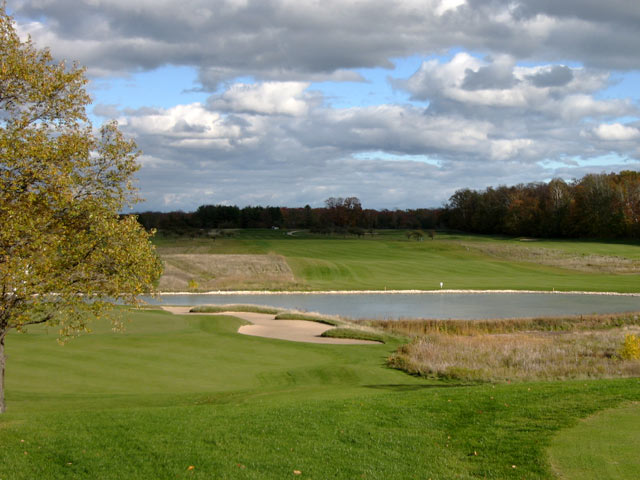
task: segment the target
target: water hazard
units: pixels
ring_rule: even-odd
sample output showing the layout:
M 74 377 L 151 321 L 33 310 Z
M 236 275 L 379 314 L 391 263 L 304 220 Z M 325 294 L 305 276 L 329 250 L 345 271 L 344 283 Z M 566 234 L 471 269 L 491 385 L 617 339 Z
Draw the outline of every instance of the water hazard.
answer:
M 518 317 L 549 316 L 640 311 L 640 296 L 542 293 L 420 293 L 402 294 L 351 293 L 345 294 L 211 294 L 165 295 L 157 299 L 146 299 L 153 304 L 177 305 L 228 304 L 247 304 L 264 305 L 332 315 L 339 315 L 353 318 L 386 319 L 417 318 L 450 319 L 513 318 Z

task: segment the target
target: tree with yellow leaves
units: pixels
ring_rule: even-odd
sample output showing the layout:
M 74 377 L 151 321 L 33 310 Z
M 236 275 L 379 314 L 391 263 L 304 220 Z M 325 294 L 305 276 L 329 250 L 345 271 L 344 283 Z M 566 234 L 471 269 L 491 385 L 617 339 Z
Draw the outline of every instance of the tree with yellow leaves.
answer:
M 136 296 L 150 291 L 161 272 L 161 264 L 150 241 L 150 235 L 139 225 L 134 217 L 121 215 L 123 210 L 138 200 L 131 178 L 137 169 L 138 150 L 134 143 L 125 139 L 115 123 L 107 124 L 96 134 L 86 115 L 86 107 L 90 100 L 85 90 L 86 78 L 84 68 L 54 61 L 49 51 L 36 49 L 31 40 L 21 41 L 16 33 L 13 20 L 0 4 L 0 413 L 4 411 L 5 338 L 10 330 L 22 331 L 27 325 L 46 324 L 58 328 L 60 338 L 64 339 L 87 330 L 87 321 L 110 311 L 113 301 L 136 302 Z

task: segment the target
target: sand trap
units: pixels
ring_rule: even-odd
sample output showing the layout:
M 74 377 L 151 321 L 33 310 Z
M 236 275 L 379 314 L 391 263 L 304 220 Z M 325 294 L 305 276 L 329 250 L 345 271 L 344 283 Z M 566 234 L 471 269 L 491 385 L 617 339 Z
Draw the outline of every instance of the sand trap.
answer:
M 275 315 L 247 312 L 203 313 L 192 313 L 188 311 L 193 307 L 185 306 L 162 306 L 163 309 L 172 313 L 181 315 L 185 314 L 196 315 L 231 315 L 247 321 L 252 325 L 241 326 L 238 331 L 240 334 L 255 336 L 300 342 L 327 344 L 355 345 L 360 344 L 379 344 L 379 342 L 364 340 L 319 337 L 322 333 L 335 327 L 324 324 L 310 321 L 294 320 L 275 320 Z

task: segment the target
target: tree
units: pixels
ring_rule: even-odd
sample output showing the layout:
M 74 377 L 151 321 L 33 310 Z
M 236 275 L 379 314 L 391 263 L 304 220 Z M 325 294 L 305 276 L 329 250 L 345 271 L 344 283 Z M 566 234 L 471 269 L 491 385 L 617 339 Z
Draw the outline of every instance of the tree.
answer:
M 406 233 L 407 239 L 410 240 L 415 237 L 416 241 L 423 241 L 424 239 L 424 233 L 420 230 L 414 230 Z
M 4 7 L 0 6 L 0 412 L 4 411 L 5 338 L 12 329 L 19 331 L 30 325 L 47 324 L 58 328 L 60 340 L 66 339 L 88 329 L 87 322 L 112 310 L 112 300 L 136 302 L 136 295 L 149 292 L 161 272 L 161 264 L 149 239 L 149 235 L 133 216 L 119 215 L 123 210 L 138 200 L 131 177 L 137 169 L 135 144 L 125 139 L 115 123 L 106 124 L 96 135 L 85 113 L 89 98 L 85 90 L 86 79 L 84 69 L 54 61 L 49 51 L 36 49 L 30 40 L 21 42 Z

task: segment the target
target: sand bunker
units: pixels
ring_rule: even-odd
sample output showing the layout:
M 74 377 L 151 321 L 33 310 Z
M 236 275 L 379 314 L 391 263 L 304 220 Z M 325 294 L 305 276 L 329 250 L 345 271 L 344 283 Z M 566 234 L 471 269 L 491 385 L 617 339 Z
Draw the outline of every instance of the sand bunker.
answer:
M 189 310 L 193 307 L 178 307 L 162 306 L 163 309 L 175 314 L 206 315 L 231 315 L 247 321 L 252 324 L 239 327 L 238 333 L 255 336 L 300 342 L 327 344 L 341 344 L 345 345 L 364 344 L 378 344 L 379 342 L 364 340 L 319 337 L 322 333 L 334 327 L 328 325 L 310 321 L 294 320 L 275 320 L 275 316 L 271 314 L 244 312 L 206 313 L 190 313 Z

